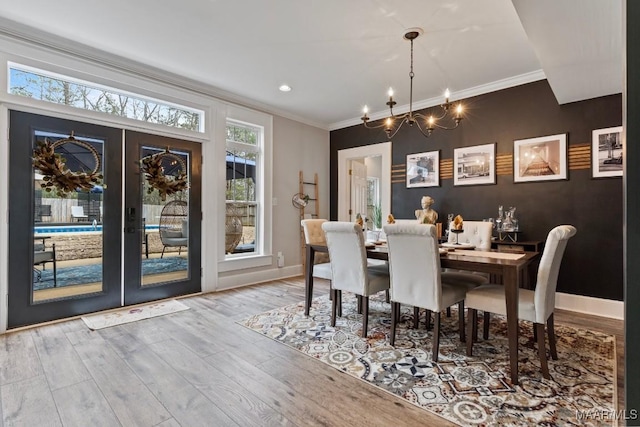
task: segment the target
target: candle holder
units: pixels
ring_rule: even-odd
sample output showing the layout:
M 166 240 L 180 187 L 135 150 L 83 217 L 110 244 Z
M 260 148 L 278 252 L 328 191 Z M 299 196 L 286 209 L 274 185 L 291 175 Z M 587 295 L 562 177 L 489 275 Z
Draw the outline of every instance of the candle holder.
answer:
M 454 233 L 456 237 L 455 245 L 459 245 L 460 243 L 458 241 L 458 235 L 464 231 L 465 230 L 459 229 L 451 229 L 450 232 Z

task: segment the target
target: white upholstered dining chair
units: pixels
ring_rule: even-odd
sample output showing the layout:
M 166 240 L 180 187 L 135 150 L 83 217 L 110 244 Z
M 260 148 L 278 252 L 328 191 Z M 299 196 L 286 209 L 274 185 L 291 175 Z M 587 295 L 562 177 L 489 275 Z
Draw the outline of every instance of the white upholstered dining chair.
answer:
M 362 337 L 367 337 L 369 297 L 381 291 L 389 290 L 389 274 L 386 268 L 368 266 L 363 233 L 359 225 L 349 222 L 328 221 L 322 224 L 328 248 L 332 273 L 332 311 L 331 326 L 335 326 L 337 306 L 341 306 L 341 297 L 342 291 L 352 292 L 358 296 L 359 302 L 358 306 L 362 308 Z
M 325 219 L 302 219 L 301 223 L 306 244 L 322 245 L 326 246 L 326 241 L 324 232 L 322 229 L 322 224 L 328 221 Z M 322 253 L 316 252 L 314 256 L 313 264 L 313 277 L 332 281 L 332 275 L 331 266 L 329 262 L 329 258 L 327 253 Z M 308 312 L 311 302 L 311 298 L 305 302 L 306 306 L 306 312 Z M 312 295 L 312 290 L 310 290 L 310 295 Z
M 491 239 L 493 231 L 493 225 L 491 222 L 475 221 L 464 221 L 463 225 L 464 229 L 458 236 L 458 243 L 462 243 L 474 245 L 477 250 L 491 250 Z M 444 269 L 442 277 L 449 283 L 456 283 L 460 285 L 467 286 L 469 290 L 478 286 L 488 284 L 489 280 L 487 275 L 477 273 L 448 269 Z M 456 243 L 456 238 L 454 233 L 449 233 L 448 238 L 448 243 Z
M 551 230 L 548 234 L 538 269 L 535 291 L 524 289 L 519 289 L 518 314 L 518 319 L 530 321 L 534 323 L 541 366 L 544 378 L 549 379 L 545 345 L 545 322 L 547 326 L 551 357 L 557 361 L 557 355 L 554 328 L 553 316 L 555 305 L 555 296 L 558 276 L 561 263 L 568 240 L 576 234 L 576 228 L 570 225 L 560 225 Z M 476 325 L 470 320 L 476 318 L 476 310 L 506 315 L 506 304 L 504 287 L 500 285 L 489 284 L 478 287 L 468 292 L 465 302 L 468 308 L 469 322 L 467 326 L 469 335 L 473 335 L 472 330 Z M 471 356 L 473 339 L 469 337 L 467 344 L 467 355 Z
M 389 256 L 389 266 L 391 282 L 390 290 L 392 307 L 392 326 L 390 342 L 393 346 L 395 342 L 396 325 L 399 317 L 399 308 L 401 304 L 425 308 L 429 317 L 431 311 L 435 312 L 433 337 L 432 360 L 437 362 L 438 358 L 440 331 L 440 312 L 454 304 L 459 303 L 459 330 L 461 342 L 465 339 L 464 324 L 464 301 L 468 286 L 447 283 L 442 277 L 436 227 L 432 225 L 421 225 L 417 224 L 403 225 L 392 224 L 383 226 L 387 237 Z

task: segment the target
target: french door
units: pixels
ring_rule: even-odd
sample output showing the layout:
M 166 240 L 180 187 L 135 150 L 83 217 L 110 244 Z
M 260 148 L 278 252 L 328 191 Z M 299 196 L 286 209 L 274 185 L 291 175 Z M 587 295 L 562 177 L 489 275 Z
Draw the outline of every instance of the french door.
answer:
M 9 296 L 8 327 L 13 328 L 173 296 L 200 291 L 200 148 L 198 144 L 85 123 L 20 112 L 10 111 L 9 143 Z M 182 206 L 182 213 L 171 226 L 162 216 L 163 208 L 169 204 Z M 152 174 L 145 174 L 145 161 L 152 160 L 157 167 Z M 161 235 L 177 236 L 181 238 L 161 239 Z M 164 201 L 156 187 L 163 188 Z
M 126 130 L 125 134 L 124 239 L 124 304 L 127 305 L 201 291 L 201 262 L 200 257 L 201 237 L 201 155 L 200 144 Z M 156 166 L 163 170 L 162 174 L 153 174 Z M 170 181 L 166 179 L 167 174 L 177 177 Z M 152 183 L 160 187 L 154 189 Z

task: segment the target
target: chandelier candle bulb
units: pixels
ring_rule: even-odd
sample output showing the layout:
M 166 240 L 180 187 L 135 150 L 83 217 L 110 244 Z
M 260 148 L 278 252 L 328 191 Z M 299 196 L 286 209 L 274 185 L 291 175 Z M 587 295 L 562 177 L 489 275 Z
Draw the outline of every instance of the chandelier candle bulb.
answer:
M 450 92 L 448 88 L 445 91 L 444 95 L 445 97 L 445 104 L 449 104 L 449 102 Z
M 463 108 L 461 104 L 458 104 L 456 108 L 455 122 L 458 123 L 462 120 L 462 114 Z

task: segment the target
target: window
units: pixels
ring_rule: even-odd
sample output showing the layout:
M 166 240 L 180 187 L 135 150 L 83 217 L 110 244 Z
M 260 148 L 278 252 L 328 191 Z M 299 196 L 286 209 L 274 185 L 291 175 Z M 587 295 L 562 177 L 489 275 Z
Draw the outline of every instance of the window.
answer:
M 261 154 L 263 143 L 263 128 L 256 126 L 228 121 L 226 127 L 226 208 L 225 231 L 225 252 L 229 258 L 256 254 L 260 252 L 260 237 L 262 233 L 261 227 L 260 208 L 261 201 L 259 197 L 262 184 L 258 174 L 261 163 Z
M 161 101 L 72 78 L 25 66 L 14 64 L 9 64 L 9 92 L 13 94 L 52 103 L 65 105 L 86 110 L 96 111 L 149 123 L 155 123 L 177 128 L 200 132 L 204 132 L 204 112 L 190 108 Z

